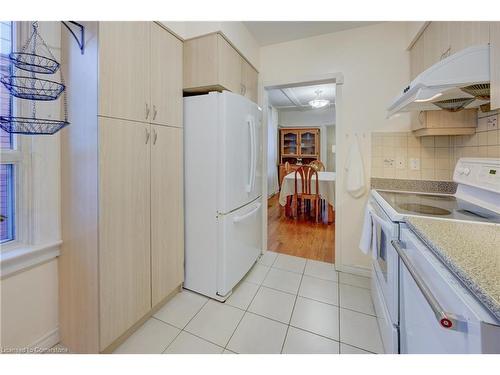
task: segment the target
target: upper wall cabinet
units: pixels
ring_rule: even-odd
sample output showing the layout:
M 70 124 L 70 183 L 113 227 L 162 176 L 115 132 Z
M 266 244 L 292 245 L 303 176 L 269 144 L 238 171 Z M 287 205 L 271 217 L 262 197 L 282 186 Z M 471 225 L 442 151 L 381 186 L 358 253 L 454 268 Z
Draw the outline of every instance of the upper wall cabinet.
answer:
M 258 73 L 221 34 L 215 33 L 185 41 L 184 46 L 184 78 L 183 87 L 185 92 L 194 93 L 227 90 L 246 96 L 252 101 L 257 102 L 257 91 Z
M 434 21 L 429 24 L 410 50 L 411 70 L 412 80 L 420 73 L 434 64 L 450 55 L 470 46 L 489 43 L 489 30 L 490 26 L 488 22 L 454 22 Z
M 490 44 L 491 109 L 500 109 L 500 22 L 431 22 L 413 45 L 410 51 L 410 63 L 411 81 L 420 73 L 441 60 L 470 46 Z
M 490 28 L 490 64 L 491 74 L 490 81 L 491 99 L 490 104 L 492 109 L 500 109 L 500 22 L 492 22 Z
M 152 123 L 160 125 L 167 125 L 177 127 L 182 127 L 183 119 L 182 76 L 182 66 L 183 42 L 155 23 L 151 23 L 151 29 L 151 114 L 150 118 Z
M 105 116 L 146 122 L 148 118 L 147 113 L 150 100 L 150 35 L 150 22 L 101 22 L 99 28 L 99 114 Z
M 100 22 L 99 30 L 99 115 L 130 120 L 178 127 L 182 127 L 182 42 L 160 26 L 151 22 Z

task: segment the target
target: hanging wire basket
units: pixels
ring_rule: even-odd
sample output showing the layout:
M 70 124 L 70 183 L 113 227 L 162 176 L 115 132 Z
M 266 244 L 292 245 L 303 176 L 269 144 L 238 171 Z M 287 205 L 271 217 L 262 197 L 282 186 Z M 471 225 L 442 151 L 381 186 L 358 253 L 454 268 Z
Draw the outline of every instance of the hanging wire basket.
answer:
M 38 31 L 38 23 L 34 21 L 32 34 L 26 43 L 19 52 L 12 52 L 9 56 L 10 60 L 15 67 L 23 70 L 36 73 L 51 74 L 55 73 L 59 69 L 60 65 L 57 61 L 44 40 Z
M 35 118 L 6 116 L 0 116 L 0 127 L 5 131 L 9 133 L 29 135 L 51 135 L 57 132 L 66 126 L 70 124 L 67 120 L 39 119 Z
M 30 53 L 14 52 L 9 54 L 10 61 L 13 63 L 16 68 L 31 72 L 47 74 L 54 74 L 58 69 L 60 65 L 57 61 L 51 58 L 46 57 Z
M 65 89 L 64 85 L 58 82 L 30 77 L 16 76 L 3 76 L 0 80 L 13 96 L 23 99 L 45 101 L 56 100 Z
M 67 117 L 67 102 L 64 79 L 61 71 L 61 84 L 55 81 L 37 78 L 35 73 L 53 74 L 58 70 L 60 65 L 55 59 L 43 39 L 38 32 L 38 22 L 32 22 L 33 31 L 29 39 L 20 52 L 14 52 L 10 54 L 10 63 L 16 68 L 31 72 L 29 77 L 13 74 L 10 76 L 3 76 L 0 80 L 6 87 L 9 91 L 11 95 L 21 99 L 32 100 L 32 117 L 10 116 L 0 116 L 0 128 L 9 133 L 29 135 L 52 135 L 70 124 Z M 59 120 L 36 117 L 36 101 L 51 101 L 56 100 L 63 94 L 64 114 L 64 120 Z M 39 53 L 45 53 L 48 56 L 44 56 Z

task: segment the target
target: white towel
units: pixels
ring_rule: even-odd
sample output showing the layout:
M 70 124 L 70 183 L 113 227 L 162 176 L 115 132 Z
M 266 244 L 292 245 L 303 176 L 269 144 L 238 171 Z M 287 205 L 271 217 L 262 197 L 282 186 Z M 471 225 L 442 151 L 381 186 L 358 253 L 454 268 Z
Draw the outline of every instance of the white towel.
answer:
M 345 167 L 346 175 L 346 189 L 350 195 L 356 198 L 360 197 L 364 194 L 365 190 L 365 179 L 362 156 L 360 149 L 359 144 L 357 137 L 356 136 L 354 140 L 351 144 L 349 149 Z
M 363 227 L 359 245 L 359 247 L 363 253 L 367 255 L 371 255 L 373 259 L 377 259 L 378 255 L 377 246 L 377 232 L 374 228 L 374 220 L 372 214 L 374 211 L 369 202 L 368 202 L 365 209 L 365 213 L 363 223 Z
M 359 247 L 364 254 L 368 254 L 371 248 L 372 238 L 372 230 L 373 226 L 371 214 L 372 208 L 368 202 L 365 208 L 365 213 L 363 221 L 363 226 L 360 240 Z

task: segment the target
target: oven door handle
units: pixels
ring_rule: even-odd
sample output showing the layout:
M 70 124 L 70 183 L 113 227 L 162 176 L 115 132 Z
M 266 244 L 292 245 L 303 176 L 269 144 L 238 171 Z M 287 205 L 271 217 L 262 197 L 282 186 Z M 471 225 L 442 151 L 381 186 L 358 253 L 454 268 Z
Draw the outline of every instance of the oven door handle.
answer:
M 422 277 L 418 274 L 401 245 L 401 242 L 397 240 L 392 240 L 391 243 L 409 272 L 418 287 L 432 310 L 437 319 L 440 326 L 446 329 L 459 331 L 459 323 L 465 323 L 458 319 L 458 317 L 454 314 L 446 312 L 432 292 L 431 290 Z

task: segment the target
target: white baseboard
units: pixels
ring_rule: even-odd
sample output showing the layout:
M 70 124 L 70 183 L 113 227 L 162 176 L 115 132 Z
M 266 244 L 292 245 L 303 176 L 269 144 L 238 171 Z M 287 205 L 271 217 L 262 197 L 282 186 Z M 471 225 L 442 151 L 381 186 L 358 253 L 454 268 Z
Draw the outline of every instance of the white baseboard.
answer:
M 357 275 L 365 277 L 371 277 L 371 269 L 369 268 L 357 266 L 353 266 L 339 265 L 336 264 L 335 266 L 337 270 L 343 272 Z
M 58 327 L 51 331 L 50 331 L 38 339 L 29 346 L 30 349 L 35 350 L 40 353 L 41 353 L 51 348 L 55 345 L 59 343 L 60 339 L 59 338 L 59 332 Z

